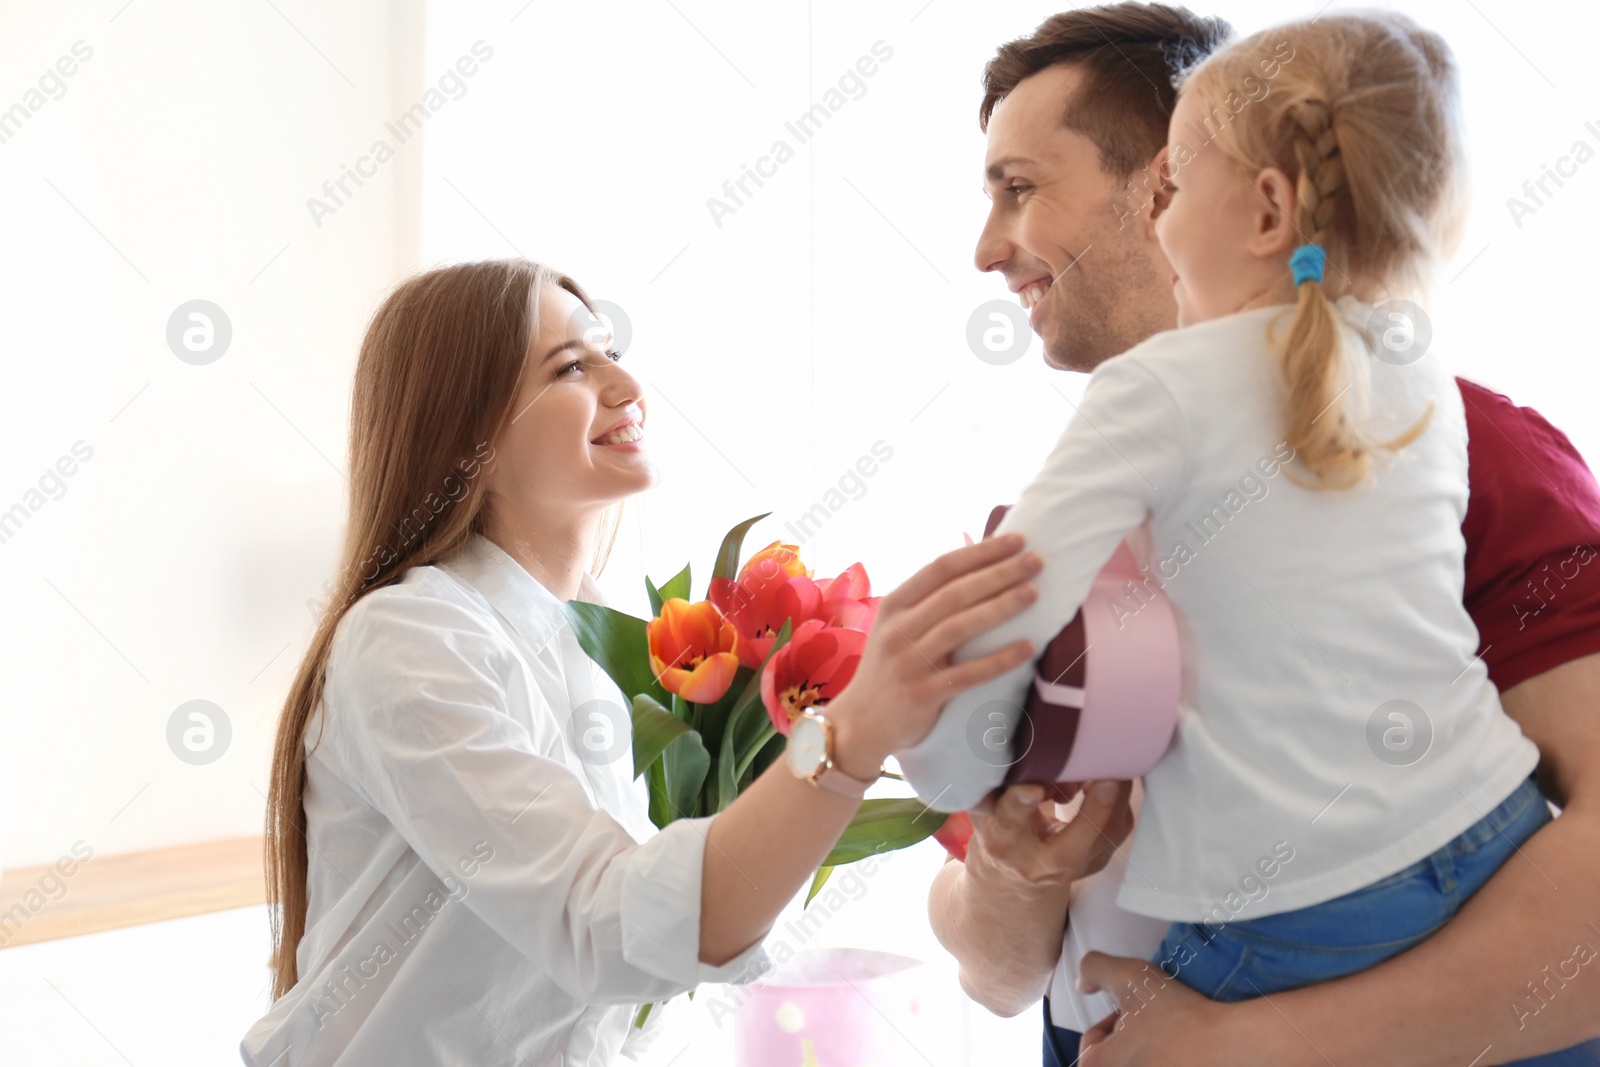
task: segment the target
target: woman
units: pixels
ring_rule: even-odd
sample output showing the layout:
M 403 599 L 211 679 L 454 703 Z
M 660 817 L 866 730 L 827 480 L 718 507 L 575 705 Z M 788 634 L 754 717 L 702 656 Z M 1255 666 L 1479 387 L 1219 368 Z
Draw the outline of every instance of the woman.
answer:
M 765 960 L 760 941 L 848 824 L 860 800 L 801 779 L 780 759 L 722 813 L 653 829 L 642 782 L 633 778 L 627 720 L 601 756 L 575 743 L 594 708 L 622 704 L 620 692 L 582 652 L 560 611 L 566 599 L 599 599 L 587 568 L 612 507 L 655 481 L 641 432 L 647 422 L 640 384 L 582 330 L 593 318 L 591 301 L 572 279 L 522 259 L 444 267 L 404 282 L 376 313 L 358 357 L 352 409 L 350 511 L 338 589 L 294 680 L 277 735 L 267 818 L 268 884 L 274 926 L 273 1007 L 243 1038 L 247 1064 L 611 1063 L 623 1046 L 637 1008 L 712 981 L 750 980 Z M 1032 655 L 1026 641 L 955 666 L 951 650 L 1027 606 L 1039 563 L 1016 539 L 989 540 L 943 555 L 885 598 L 850 688 L 827 706 L 837 775 L 870 782 L 889 753 L 922 740 L 950 695 L 1010 670 Z

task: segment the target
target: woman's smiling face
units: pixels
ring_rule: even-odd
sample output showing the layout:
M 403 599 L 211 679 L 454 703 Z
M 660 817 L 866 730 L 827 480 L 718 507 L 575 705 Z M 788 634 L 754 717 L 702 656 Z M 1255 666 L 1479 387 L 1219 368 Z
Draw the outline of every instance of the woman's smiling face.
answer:
M 529 351 L 509 424 L 495 443 L 495 459 L 489 474 L 491 492 L 514 501 L 515 509 L 533 508 L 579 514 L 594 512 L 653 486 L 658 476 L 643 436 L 647 410 L 638 381 L 621 366 L 609 332 L 570 291 L 552 284 L 541 291 L 538 330 Z

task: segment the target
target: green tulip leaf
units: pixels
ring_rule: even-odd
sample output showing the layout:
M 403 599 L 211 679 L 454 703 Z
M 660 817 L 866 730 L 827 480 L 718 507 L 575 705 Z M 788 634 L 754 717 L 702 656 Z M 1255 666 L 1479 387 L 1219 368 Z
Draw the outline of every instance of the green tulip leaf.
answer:
M 664 706 L 670 697 L 651 671 L 646 631 L 647 621 L 601 605 L 574 600 L 564 604 L 564 613 L 585 653 L 603 669 L 628 699 L 640 694 L 647 694 Z
M 803 905 L 808 906 L 811 901 L 823 887 L 833 871 L 832 866 L 821 866 L 815 874 Z
M 665 794 L 673 818 L 692 818 L 701 816 L 700 793 L 710 767 L 710 756 L 699 734 L 690 729 L 670 744 L 659 761 L 665 770 Z
M 790 626 L 786 620 L 762 665 L 751 674 L 736 700 L 716 739 L 718 750 L 718 784 L 717 811 L 724 810 L 735 798 L 740 788 L 740 777 L 761 746 L 775 730 L 766 714 L 760 691 L 760 679 L 769 662 L 790 637 Z
M 665 828 L 674 818 L 667 794 L 664 761 L 658 759 L 646 768 L 646 778 L 649 799 L 648 814 L 653 824 L 659 828 Z
M 948 816 L 927 807 L 919 798 L 877 798 L 864 800 L 835 845 L 823 862 L 828 867 L 851 863 L 875 854 L 907 847 L 930 836 L 941 827 Z
M 635 778 L 648 769 L 677 738 L 690 731 L 690 726 L 647 694 L 638 694 L 632 702 L 633 751 Z
M 659 593 L 663 599 L 676 599 L 691 600 L 691 574 L 690 565 L 686 564 L 681 571 L 660 588 Z
M 738 572 L 744 538 L 752 526 L 772 513 L 768 512 L 746 520 L 735 526 L 726 534 L 717 555 L 712 574 L 713 578 L 734 579 Z
M 700 738 L 691 730 L 687 730 L 668 745 L 660 757 L 647 768 L 646 774 L 649 796 L 649 815 L 653 824 L 662 829 L 678 818 L 691 818 L 701 816 L 698 795 L 709 768 L 710 759 Z
M 660 616 L 663 602 L 667 599 L 689 599 L 690 581 L 690 567 L 686 564 L 685 568 L 659 589 L 647 575 L 645 581 L 654 618 Z
M 766 727 L 765 740 L 755 748 L 751 758 L 746 766 L 751 781 L 757 778 L 785 752 L 787 737 L 779 733 L 769 720 Z

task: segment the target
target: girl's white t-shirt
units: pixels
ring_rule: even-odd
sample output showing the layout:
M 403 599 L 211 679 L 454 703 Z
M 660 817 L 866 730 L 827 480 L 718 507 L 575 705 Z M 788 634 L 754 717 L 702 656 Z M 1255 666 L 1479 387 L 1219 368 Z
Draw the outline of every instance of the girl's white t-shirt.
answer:
M 1478 653 L 1479 633 L 1462 603 L 1465 547 L 1460 528 L 1468 500 L 1465 420 L 1460 393 L 1434 351 L 1373 354 L 1357 335 L 1389 314 L 1345 296 L 1336 307 L 1348 329 L 1342 358 L 1369 381 L 1368 425 L 1385 439 L 1407 430 L 1432 400 L 1432 420 L 1416 442 L 1377 461 L 1373 484 L 1339 492 L 1303 488 L 1282 471 L 1292 454 L 1281 433 L 1282 371 L 1268 328 L 1286 331 L 1292 306 L 1260 308 L 1157 335 L 1095 368 L 1078 412 L 996 533 L 1020 532 L 1045 559 L 1036 602 L 1014 618 L 965 644 L 953 658 L 962 663 L 1026 637 L 1040 650 L 1080 609 L 1098 572 L 1124 537 L 1177 614 L 1183 662 L 1179 720 L 1170 749 L 1144 779 L 1145 799 L 1116 903 L 1123 909 L 1166 920 L 1201 921 L 1266 882 L 1267 892 L 1249 905 L 1252 918 L 1305 907 L 1362 887 L 1423 858 L 1480 819 L 1533 770 L 1539 751 L 1503 709 Z M 1004 775 L 970 739 L 972 722 L 1001 710 L 1015 726 L 1034 668 L 1030 662 L 950 700 L 927 739 L 896 756 L 919 797 L 941 811 L 975 806 Z M 1139 625 L 1139 596 L 1128 590 L 1121 614 L 1127 625 Z

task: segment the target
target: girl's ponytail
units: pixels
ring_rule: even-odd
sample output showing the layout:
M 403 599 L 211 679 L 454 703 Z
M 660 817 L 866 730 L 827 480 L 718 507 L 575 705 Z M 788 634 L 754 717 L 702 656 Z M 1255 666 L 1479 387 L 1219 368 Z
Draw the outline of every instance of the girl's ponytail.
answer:
M 1296 275 L 1297 304 L 1281 345 L 1285 395 L 1282 418 L 1285 437 L 1299 461 L 1289 475 L 1312 488 L 1349 489 L 1368 479 L 1376 452 L 1400 449 L 1422 435 L 1432 417 L 1432 404 L 1401 434 L 1382 441 L 1366 427 L 1368 360 L 1346 355 L 1348 326 L 1326 291 L 1320 272 L 1322 262 L 1346 283 L 1355 278 L 1402 296 L 1418 291 L 1429 269 L 1458 243 L 1463 206 L 1459 98 L 1454 61 L 1444 40 L 1398 13 L 1334 14 L 1270 29 L 1228 46 L 1189 72 L 1180 91 L 1197 95 L 1208 114 L 1225 115 L 1213 143 L 1251 174 L 1276 166 L 1296 182 L 1295 228 L 1320 268 Z
M 1342 487 L 1359 482 L 1365 475 L 1367 462 L 1358 437 L 1352 433 L 1344 400 L 1350 388 L 1349 369 L 1341 354 L 1342 342 L 1334 310 L 1319 277 L 1306 277 L 1297 284 L 1297 304 L 1283 349 L 1283 365 L 1287 386 L 1285 440 L 1300 460 L 1321 483 Z M 1331 227 L 1336 194 L 1343 188 L 1345 177 L 1331 109 L 1321 100 L 1305 101 L 1291 117 L 1301 131 L 1294 145 L 1298 166 L 1296 228 L 1307 243 L 1324 247 Z

